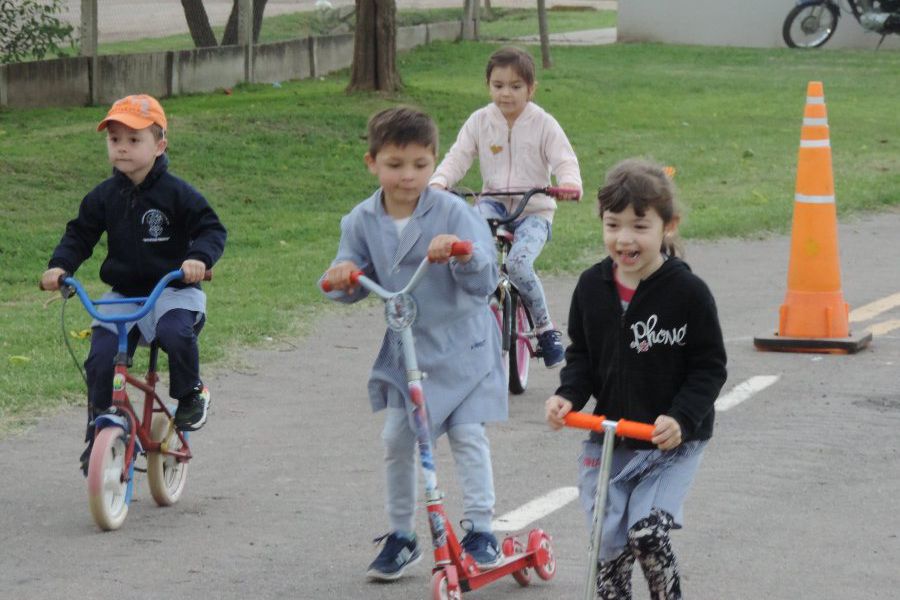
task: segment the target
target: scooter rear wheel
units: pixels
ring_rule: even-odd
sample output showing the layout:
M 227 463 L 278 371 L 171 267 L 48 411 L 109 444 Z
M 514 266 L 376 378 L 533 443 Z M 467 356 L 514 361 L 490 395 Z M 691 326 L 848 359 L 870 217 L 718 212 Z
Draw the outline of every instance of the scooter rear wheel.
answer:
M 546 561 L 536 561 L 534 570 L 539 577 L 544 580 L 550 580 L 555 576 L 556 570 L 556 560 L 551 541 L 549 536 L 541 531 L 537 530 L 533 530 L 529 535 L 529 551 L 537 552 L 543 550 L 546 556 Z
M 509 557 L 518 554 L 524 553 L 524 549 L 522 543 L 517 539 L 513 537 L 507 537 L 503 540 L 502 547 L 503 556 Z M 531 581 L 531 576 L 527 567 L 513 572 L 512 576 L 519 585 L 523 587 L 529 586 Z

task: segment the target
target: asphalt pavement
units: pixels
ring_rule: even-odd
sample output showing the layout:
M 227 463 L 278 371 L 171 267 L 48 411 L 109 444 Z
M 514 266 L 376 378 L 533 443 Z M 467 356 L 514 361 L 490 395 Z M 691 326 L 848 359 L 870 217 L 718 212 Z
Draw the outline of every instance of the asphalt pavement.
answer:
M 194 456 L 184 497 L 174 507 L 158 508 L 151 499 L 143 473 L 137 475 L 136 496 L 124 526 L 116 532 L 100 533 L 88 513 L 85 482 L 75 467 L 81 448 L 82 410 L 70 409 L 44 419 L 26 432 L 0 440 L 0 599 L 140 598 L 165 596 L 225 599 L 429 599 L 430 555 L 396 584 L 368 584 L 363 573 L 377 550 L 370 541 L 385 531 L 379 416 L 369 413 L 365 380 L 383 331 L 381 307 L 375 301 L 335 309 L 316 323 L 311 335 L 269 348 L 247 350 L 238 364 L 205 372 L 214 397 L 210 423 L 193 437 Z M 727 395 L 751 379 L 769 375 L 775 382 L 718 416 L 716 431 L 686 505 L 684 529 L 673 534 L 686 598 L 699 600 L 896 599 L 900 583 L 900 435 L 900 394 L 897 374 L 900 363 L 900 279 L 893 247 L 900 229 L 900 210 L 878 215 L 843 219 L 839 229 L 844 296 L 853 309 L 869 308 L 852 327 L 877 331 L 871 347 L 856 355 L 781 354 L 754 351 L 752 337 L 773 332 L 785 290 L 789 241 L 786 237 L 687 243 L 687 261 L 709 284 L 717 300 L 729 355 Z M 550 432 L 542 419 L 542 401 L 554 390 L 558 375 L 534 362 L 528 391 L 510 399 L 510 421 L 490 427 L 499 516 L 549 492 L 574 485 L 580 432 Z M 588 531 L 575 501 L 533 522 L 551 535 L 558 562 L 557 578 L 522 589 L 509 577 L 464 597 L 552 600 L 581 598 Z M 460 518 L 459 491 L 445 441 L 437 450 L 438 477 L 447 494 L 447 511 L 454 523 Z M 575 275 L 545 277 L 552 312 L 563 327 Z M 639 569 L 635 569 L 636 598 L 646 597 Z M 421 511 L 417 530 L 427 548 L 429 537 Z

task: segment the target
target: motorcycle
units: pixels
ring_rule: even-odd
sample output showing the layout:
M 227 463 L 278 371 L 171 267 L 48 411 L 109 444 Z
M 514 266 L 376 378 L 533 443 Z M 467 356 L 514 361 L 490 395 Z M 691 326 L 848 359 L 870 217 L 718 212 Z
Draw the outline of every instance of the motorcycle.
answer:
M 864 29 L 881 34 L 881 38 L 878 43 L 878 48 L 887 35 L 893 33 L 900 34 L 900 0 L 842 0 L 847 6 L 842 9 L 840 0 L 799 0 L 787 15 L 784 22 L 782 32 L 785 43 L 792 48 L 814 48 L 821 47 L 833 36 L 842 12 L 850 12 Z

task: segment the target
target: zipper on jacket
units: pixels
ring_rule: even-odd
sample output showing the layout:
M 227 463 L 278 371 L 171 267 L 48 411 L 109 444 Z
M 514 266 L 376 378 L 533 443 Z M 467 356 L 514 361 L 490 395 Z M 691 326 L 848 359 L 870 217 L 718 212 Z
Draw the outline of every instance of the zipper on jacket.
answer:
M 508 130 L 507 135 L 508 162 L 507 177 L 506 190 L 509 191 L 510 189 L 512 170 L 513 165 L 512 148 L 511 140 L 512 136 L 512 125 L 507 123 Z M 510 208 L 510 210 L 512 206 L 512 202 Z

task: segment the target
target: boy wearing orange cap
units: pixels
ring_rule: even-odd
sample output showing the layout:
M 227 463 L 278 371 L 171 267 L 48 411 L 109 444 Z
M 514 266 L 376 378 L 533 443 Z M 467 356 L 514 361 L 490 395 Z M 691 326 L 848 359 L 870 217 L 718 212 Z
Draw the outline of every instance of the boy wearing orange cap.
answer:
M 206 422 L 210 397 L 199 376 L 198 335 L 205 321 L 206 298 L 198 283 L 223 253 L 227 232 L 204 197 L 190 185 L 168 172 L 167 121 L 163 107 L 149 95 L 131 95 L 116 101 L 96 129 L 107 131 L 107 151 L 114 173 L 83 198 L 77 217 L 70 221 L 41 278 L 42 289 L 58 290 L 61 276 L 74 272 L 91 254 L 102 233 L 107 232 L 107 255 L 100 268 L 100 278 L 112 288 L 103 298 L 146 297 L 161 278 L 172 270 L 183 269 L 184 280 L 171 282 L 148 315 L 136 323 L 129 323 L 129 356 L 139 341 L 157 339 L 169 358 L 170 396 L 179 400 L 174 423 L 185 432 L 198 429 Z M 91 348 L 85 363 L 89 404 L 88 445 L 80 460 L 85 474 L 93 437 L 93 416 L 110 408 L 117 341 L 114 325 L 92 322 Z M 135 304 L 103 304 L 105 311 L 130 312 L 137 310 Z

